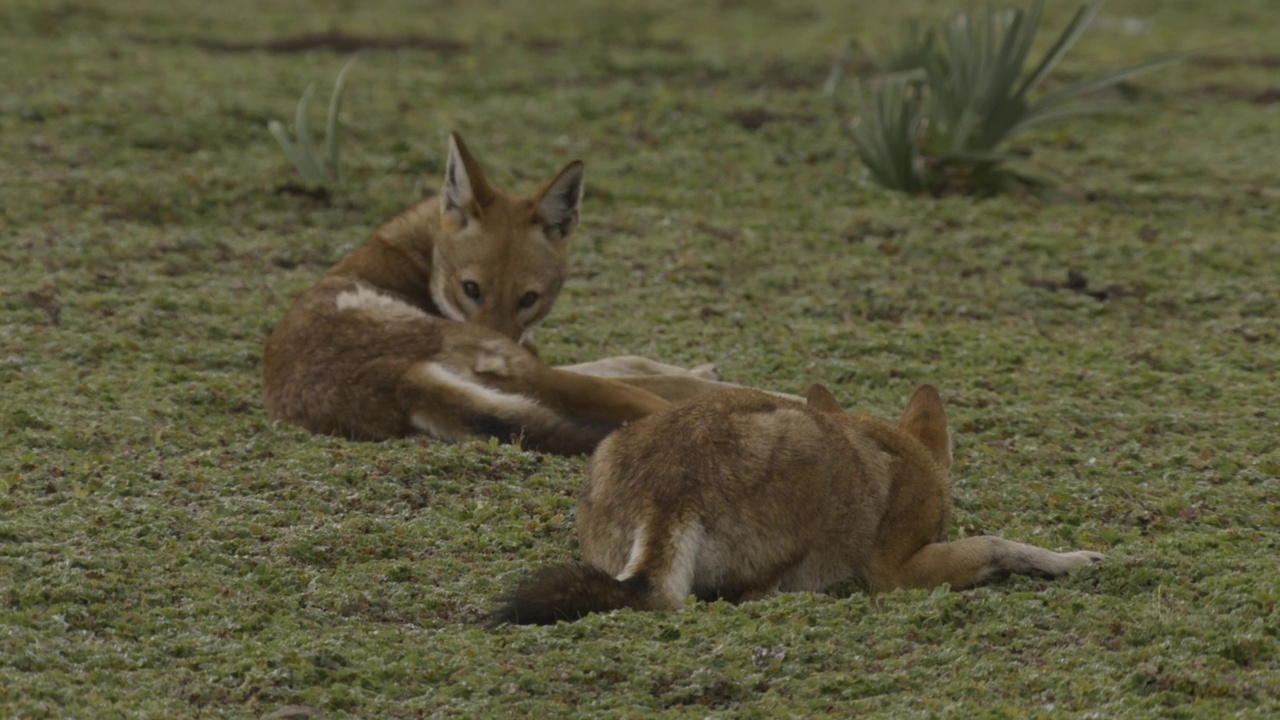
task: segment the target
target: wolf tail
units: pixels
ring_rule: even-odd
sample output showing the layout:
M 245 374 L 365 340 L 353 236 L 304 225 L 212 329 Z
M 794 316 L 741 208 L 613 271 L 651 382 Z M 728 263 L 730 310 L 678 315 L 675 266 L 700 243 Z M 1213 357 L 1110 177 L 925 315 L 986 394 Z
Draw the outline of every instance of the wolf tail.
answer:
M 561 620 L 572 621 L 594 612 L 605 612 L 625 608 L 640 610 L 653 609 L 651 583 L 646 575 L 639 574 L 620 581 L 596 566 L 579 563 L 555 566 L 543 569 L 505 598 L 502 605 L 487 616 L 486 623 L 491 627 L 507 624 L 553 624 Z

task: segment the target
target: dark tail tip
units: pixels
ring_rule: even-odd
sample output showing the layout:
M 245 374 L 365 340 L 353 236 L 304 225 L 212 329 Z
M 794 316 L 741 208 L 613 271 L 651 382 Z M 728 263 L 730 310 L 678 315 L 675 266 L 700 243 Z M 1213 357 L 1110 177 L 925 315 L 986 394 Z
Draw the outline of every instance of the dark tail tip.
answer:
M 593 612 L 605 612 L 623 608 L 646 609 L 651 583 L 642 575 L 622 581 L 616 579 L 600 568 L 584 564 L 552 566 L 542 570 L 503 599 L 502 604 L 485 617 L 484 624 L 491 628 L 506 624 L 549 625 L 562 621 L 573 621 Z

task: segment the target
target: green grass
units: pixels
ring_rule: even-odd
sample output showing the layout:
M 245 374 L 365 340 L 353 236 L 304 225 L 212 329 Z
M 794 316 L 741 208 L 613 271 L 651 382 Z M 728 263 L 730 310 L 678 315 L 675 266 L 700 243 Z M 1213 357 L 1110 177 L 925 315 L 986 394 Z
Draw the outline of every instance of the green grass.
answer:
M 1280 175 L 1274 39 L 1280 8 L 1263 0 L 1180 3 L 1114 0 L 1062 65 L 1063 82 L 1157 55 L 1211 47 L 1209 54 L 1134 83 L 1135 112 L 1027 134 L 1018 147 L 1065 174 L 1063 199 L 910 199 L 870 189 L 820 90 L 834 51 L 850 37 L 886 32 L 909 13 L 941 18 L 952 3 L 796 1 L 561 3 L 142 2 L 16 1 L 0 9 L 6 91 L 0 102 L 0 709 L 4 717 L 259 717 L 291 702 L 320 707 L 327 717 L 657 716 L 1270 717 L 1280 713 L 1280 448 Z M 918 381 L 938 384 L 948 402 L 956 439 L 954 534 L 987 532 L 1050 547 L 1104 550 L 1109 561 L 1056 582 L 1020 578 L 965 592 L 865 594 L 854 584 L 742 606 L 692 605 L 672 614 L 617 613 L 545 629 L 482 630 L 473 622 L 529 569 L 577 557 L 571 513 L 584 462 L 480 445 L 340 442 L 268 421 L 258 395 L 261 344 L 292 298 L 388 215 L 440 184 L 448 131 L 460 130 L 499 184 L 526 190 L 575 156 L 588 162 L 583 224 L 573 243 L 574 275 L 539 339 L 545 357 L 563 363 L 628 352 L 691 365 L 714 359 L 734 381 L 793 392 L 822 380 L 846 406 L 891 415 Z M 343 188 L 328 202 L 280 190 L 297 179 L 264 123 L 290 113 L 307 82 L 335 77 L 348 52 L 227 52 L 203 41 L 250 42 L 333 30 L 377 38 L 432 38 L 431 46 L 366 51 L 348 79 Z M 1072 269 L 1105 299 L 1061 288 Z M 1054 3 L 1046 23 L 1061 23 L 1074 5 Z M 1143 33 L 1124 36 L 1125 17 L 1145 20 Z

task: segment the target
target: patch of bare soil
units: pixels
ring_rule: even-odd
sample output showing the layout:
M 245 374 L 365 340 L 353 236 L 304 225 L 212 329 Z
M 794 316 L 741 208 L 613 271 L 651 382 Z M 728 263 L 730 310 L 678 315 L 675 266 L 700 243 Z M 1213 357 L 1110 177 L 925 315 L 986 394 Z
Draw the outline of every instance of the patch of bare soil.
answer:
M 1280 104 L 1280 87 L 1272 87 L 1260 90 L 1252 88 L 1221 84 L 1209 84 L 1190 90 L 1185 94 L 1190 98 L 1199 100 L 1222 101 L 1243 101 L 1258 105 L 1267 105 Z
M 229 41 L 211 38 L 180 38 L 162 39 L 142 37 L 132 37 L 134 42 L 154 44 L 189 45 L 213 52 L 237 53 L 250 52 L 265 52 L 273 54 L 288 54 L 319 50 L 326 50 L 341 54 L 348 54 L 363 50 L 402 50 L 407 49 L 446 54 L 465 51 L 468 47 L 466 43 L 449 39 L 412 36 L 386 37 L 352 35 L 337 31 L 327 33 L 309 34 L 248 42 Z
M 1088 280 L 1084 274 L 1076 270 L 1067 270 L 1067 278 L 1063 281 L 1056 281 L 1044 279 L 1031 279 L 1026 281 L 1027 286 L 1053 291 L 1059 291 L 1064 290 L 1088 296 L 1101 301 L 1105 301 L 1109 299 L 1130 296 L 1142 296 L 1141 290 L 1120 285 L 1108 285 L 1102 288 L 1090 288 Z
M 1215 55 L 1200 55 L 1189 59 L 1189 62 L 1199 65 L 1212 68 L 1223 68 L 1243 66 L 1257 67 L 1267 69 L 1280 69 L 1280 55 L 1235 56 Z

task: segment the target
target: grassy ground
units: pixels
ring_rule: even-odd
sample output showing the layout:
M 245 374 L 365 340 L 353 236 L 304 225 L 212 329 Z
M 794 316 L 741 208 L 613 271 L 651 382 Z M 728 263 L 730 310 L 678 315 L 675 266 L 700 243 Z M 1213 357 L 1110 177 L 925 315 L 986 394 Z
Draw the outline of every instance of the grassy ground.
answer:
M 1267 0 L 1204 3 L 1115 0 L 1061 69 L 1069 77 L 1167 52 L 1209 47 L 1209 55 L 1136 83 L 1134 113 L 1047 129 L 1020 144 L 1065 177 L 1063 199 L 909 199 L 869 190 L 818 89 L 833 53 L 848 37 L 882 35 L 911 8 L 936 15 L 951 3 L 807 0 L 499 3 L 13 0 L 0 8 L 0 223 L 0 715 L 7 717 L 256 717 L 296 702 L 336 717 L 658 716 L 1270 717 L 1280 713 L 1280 457 L 1276 400 L 1280 366 L 1280 103 L 1273 34 L 1280 8 Z M 854 586 L 740 606 L 701 605 L 666 614 L 618 613 L 545 629 L 480 630 L 473 622 L 527 570 L 577 556 L 571 513 L 583 463 L 483 445 L 359 444 L 312 436 L 266 419 L 257 393 L 261 343 L 291 299 L 391 213 L 439 185 L 448 130 L 460 129 L 500 184 L 525 190 L 574 156 L 589 165 L 584 224 L 574 243 L 575 275 L 540 338 L 544 354 L 559 363 L 633 352 L 690 365 L 713 359 L 736 381 L 794 392 L 821 380 L 849 407 L 894 414 L 916 382 L 942 387 L 957 432 L 955 535 L 988 532 L 1051 547 L 1101 549 L 1110 560 L 1055 583 L 1021 578 L 966 592 L 905 592 L 870 598 Z M 377 40 L 350 76 L 347 185 L 328 202 L 284 191 L 296 178 L 263 125 L 287 117 L 308 81 L 325 95 L 347 52 L 270 43 L 330 31 Z M 1062 286 L 1073 270 L 1102 298 Z M 1071 6 L 1054 3 L 1054 27 Z

